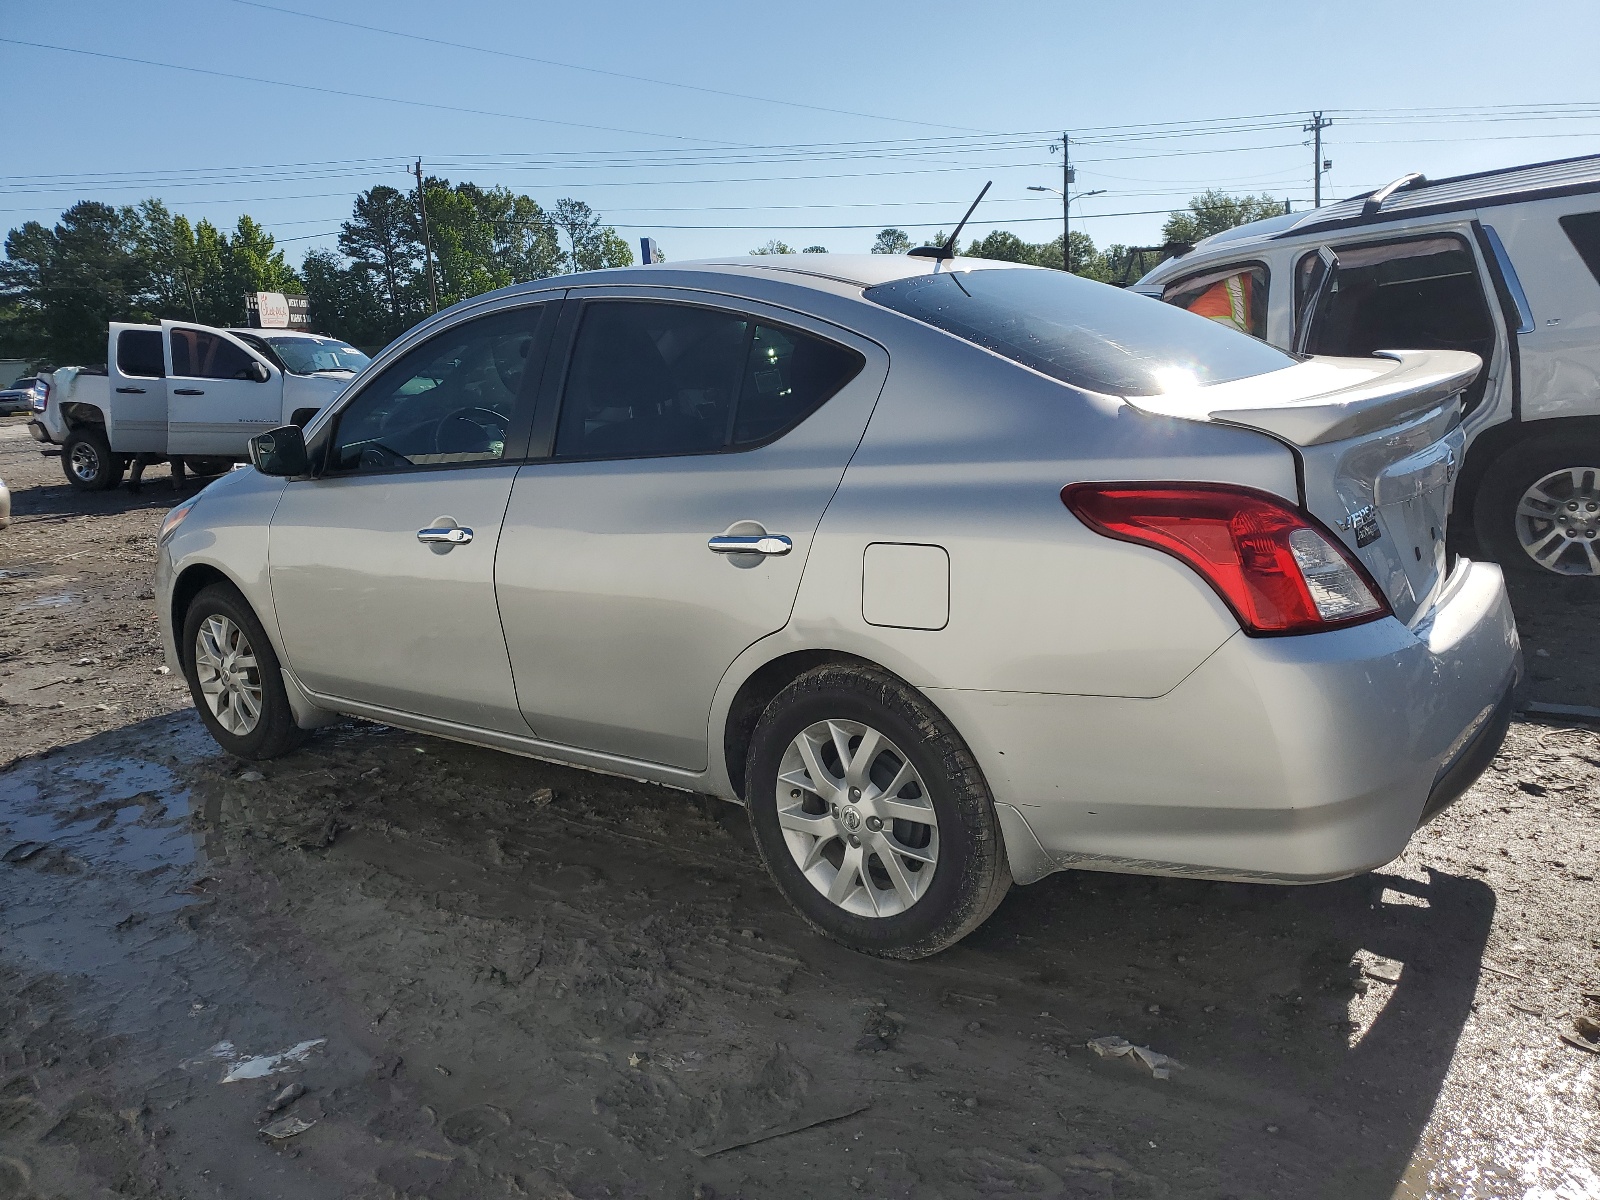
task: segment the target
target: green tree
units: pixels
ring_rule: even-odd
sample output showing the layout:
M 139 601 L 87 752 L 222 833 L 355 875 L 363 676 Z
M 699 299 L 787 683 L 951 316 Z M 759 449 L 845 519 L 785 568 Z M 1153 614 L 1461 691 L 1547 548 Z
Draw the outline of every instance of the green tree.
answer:
M 827 247 L 820 245 L 812 245 L 804 248 L 802 253 L 809 254 L 823 254 L 828 253 Z
M 777 255 L 788 255 L 796 253 L 794 249 L 779 239 L 771 239 L 762 246 L 752 249 L 749 253 L 754 256 Z
M 1010 231 L 994 230 L 983 238 L 970 243 L 964 252 L 967 256 L 1023 263 L 1060 270 L 1063 266 L 1061 236 L 1045 243 L 1029 243 Z M 1111 270 L 1105 255 L 1101 254 L 1090 237 L 1081 231 L 1072 229 L 1070 240 L 1073 274 L 1105 282 L 1111 279 Z
M 389 340 L 388 324 L 389 318 L 381 281 L 374 272 L 362 265 L 347 265 L 333 252 L 323 249 L 307 252 L 301 268 L 314 328 L 366 348 L 380 347 Z
M 592 270 L 631 266 L 635 259 L 629 242 L 616 233 L 614 228 L 608 226 L 602 228 L 580 257 L 581 270 Z
M 880 230 L 871 248 L 871 254 L 904 254 L 912 248 L 911 238 L 902 230 L 893 227 Z
M 392 187 L 379 184 L 356 197 L 351 218 L 343 224 L 338 239 L 340 252 L 371 274 L 381 287 L 388 316 L 384 341 L 398 335 L 427 313 L 427 287 L 423 261 L 424 247 L 414 198 Z
M 94 364 L 104 361 L 108 321 L 148 318 L 149 274 L 137 237 L 138 215 L 131 207 L 118 209 L 99 202 L 83 201 L 66 210 L 53 229 L 31 221 L 7 234 L 5 260 L 0 263 L 0 303 L 7 306 L 6 338 L 20 356 L 64 364 Z
M 1190 200 L 1187 209 L 1173 212 L 1162 227 L 1162 237 L 1165 242 L 1195 244 L 1204 238 L 1242 224 L 1284 213 L 1284 202 L 1264 193 L 1258 196 L 1235 196 L 1219 189 L 1210 189 Z
M 569 244 L 569 261 L 574 272 L 585 269 L 580 264 L 581 257 L 585 256 L 592 241 L 599 236 L 600 219 L 588 204 L 571 198 L 564 198 L 557 201 L 552 217 L 554 224 L 567 235 Z
M 1037 260 L 1039 247 L 1027 242 L 1011 231 L 1000 229 L 994 229 L 982 239 L 973 240 L 967 247 L 964 253 L 969 257 L 1040 265 Z

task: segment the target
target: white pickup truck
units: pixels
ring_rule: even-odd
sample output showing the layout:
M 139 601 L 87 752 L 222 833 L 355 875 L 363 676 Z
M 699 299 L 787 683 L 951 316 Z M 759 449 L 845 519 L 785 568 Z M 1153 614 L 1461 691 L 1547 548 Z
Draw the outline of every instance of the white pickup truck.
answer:
M 165 320 L 159 326 L 112 323 L 109 332 L 106 368 L 69 367 L 56 370 L 41 411 L 29 423 L 36 441 L 60 448 L 65 476 L 74 489 L 100 491 L 117 485 L 135 454 L 154 462 L 180 459 L 199 475 L 216 474 L 247 458 L 247 443 L 253 435 L 287 424 L 302 424 L 333 399 L 368 362 L 368 357 L 340 340 L 285 330 L 228 330 Z

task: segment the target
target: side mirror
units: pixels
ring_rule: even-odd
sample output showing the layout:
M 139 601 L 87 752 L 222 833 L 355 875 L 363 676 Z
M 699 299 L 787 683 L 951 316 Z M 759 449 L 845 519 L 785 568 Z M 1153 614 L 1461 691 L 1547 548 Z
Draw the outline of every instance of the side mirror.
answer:
M 309 475 L 309 459 L 303 433 L 299 427 L 291 425 L 277 428 L 251 438 L 247 444 L 251 463 L 264 475 L 286 477 Z
M 250 377 L 254 382 L 265 383 L 271 380 L 271 371 L 266 365 L 258 360 L 251 360 L 247 369 Z

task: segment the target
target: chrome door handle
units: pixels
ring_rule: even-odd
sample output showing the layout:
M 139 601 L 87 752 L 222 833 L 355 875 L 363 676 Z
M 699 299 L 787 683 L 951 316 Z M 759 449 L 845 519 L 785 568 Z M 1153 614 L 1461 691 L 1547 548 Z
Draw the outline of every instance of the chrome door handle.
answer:
M 473 540 L 473 530 L 467 527 L 454 526 L 450 527 L 435 527 L 425 528 L 417 532 L 417 541 L 425 543 L 443 543 L 453 545 L 467 544 Z
M 708 542 L 709 549 L 718 554 L 753 553 L 777 556 L 788 554 L 792 549 L 792 541 L 788 536 L 779 534 L 747 535 L 725 535 L 712 536 Z
M 201 389 L 184 388 L 174 389 L 174 395 L 191 396 L 196 396 L 203 395 L 206 393 Z

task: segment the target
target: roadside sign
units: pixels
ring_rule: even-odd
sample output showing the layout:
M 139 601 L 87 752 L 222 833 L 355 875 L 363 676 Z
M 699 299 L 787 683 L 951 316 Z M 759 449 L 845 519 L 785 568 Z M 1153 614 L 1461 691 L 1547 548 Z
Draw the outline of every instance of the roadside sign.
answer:
M 246 294 L 246 306 L 249 326 L 260 328 L 281 328 L 307 330 L 311 327 L 308 298 L 304 295 L 288 295 L 276 292 L 257 292 Z

